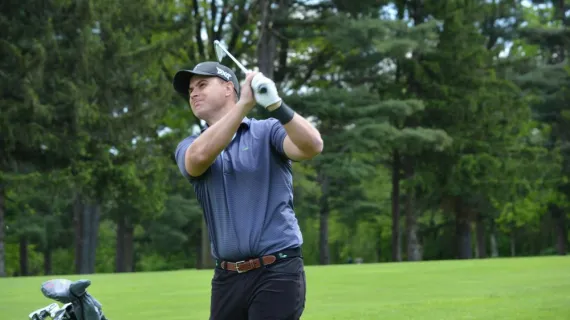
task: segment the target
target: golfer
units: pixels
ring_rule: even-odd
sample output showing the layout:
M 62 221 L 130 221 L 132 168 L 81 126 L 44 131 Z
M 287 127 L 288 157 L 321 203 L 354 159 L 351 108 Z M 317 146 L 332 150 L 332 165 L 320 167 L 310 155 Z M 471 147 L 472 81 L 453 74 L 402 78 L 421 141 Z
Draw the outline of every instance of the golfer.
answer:
M 301 249 L 303 239 L 293 207 L 292 174 L 291 162 L 311 159 L 322 151 L 323 143 L 319 133 L 309 122 L 286 105 L 279 95 L 274 82 L 258 72 L 249 73 L 241 87 L 233 70 L 217 62 L 202 62 L 190 70 L 182 70 L 176 73 L 173 84 L 176 91 L 188 98 L 193 114 L 207 124 L 204 130 L 181 141 L 174 152 L 180 172 L 192 185 L 203 210 L 211 244 L 211 253 L 216 262 L 212 284 L 210 315 L 211 320 L 299 319 L 304 311 L 306 291 L 305 275 Z M 267 109 L 272 117 L 263 121 L 247 117 L 248 112 L 257 105 Z

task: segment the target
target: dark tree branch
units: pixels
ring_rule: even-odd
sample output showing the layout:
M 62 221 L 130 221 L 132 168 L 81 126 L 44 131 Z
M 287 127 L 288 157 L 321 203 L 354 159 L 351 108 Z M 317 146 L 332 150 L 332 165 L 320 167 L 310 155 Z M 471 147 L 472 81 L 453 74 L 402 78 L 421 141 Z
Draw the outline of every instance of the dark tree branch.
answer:
M 223 25 L 225 20 L 226 20 L 228 12 L 229 12 L 228 7 L 228 0 L 224 0 L 223 2 L 223 6 L 222 10 L 221 17 L 218 23 L 217 30 L 215 33 L 215 35 L 214 39 L 220 39 L 222 32 Z
M 203 41 L 201 37 L 201 31 L 203 19 L 200 15 L 198 2 L 197 0 L 193 0 L 194 14 L 194 18 L 196 22 L 195 28 L 195 37 L 196 43 L 198 47 L 198 52 L 201 60 L 205 60 L 205 49 Z
M 248 22 L 250 15 L 252 11 L 252 8 L 256 6 L 257 1 L 253 1 L 251 7 L 246 11 L 245 6 L 246 1 L 242 0 L 240 4 L 238 9 L 235 13 L 236 18 L 232 20 L 231 26 L 233 31 L 228 45 L 228 51 L 233 52 L 235 57 L 238 58 L 240 53 L 234 51 L 239 38 L 243 33 L 243 28 Z
M 305 83 L 310 79 L 312 75 L 320 65 L 321 65 L 333 56 L 334 54 L 330 49 L 329 51 L 329 47 L 325 47 L 321 52 L 319 52 L 315 58 L 310 61 L 312 61 L 309 65 L 306 73 L 303 77 L 303 81 L 299 84 L 297 85 L 301 85 Z
M 211 0 L 213 1 L 210 1 L 210 8 L 211 16 L 210 21 L 211 23 L 208 29 L 209 29 L 208 36 L 209 34 L 210 39 L 214 36 L 215 32 L 216 20 L 215 20 L 217 15 L 218 9 L 215 0 Z
M 278 66 L 277 70 L 275 72 L 274 80 L 277 84 L 278 83 L 282 82 L 287 74 L 288 70 L 287 64 L 287 60 L 289 45 L 289 40 L 284 38 L 281 38 L 280 42 L 280 46 Z

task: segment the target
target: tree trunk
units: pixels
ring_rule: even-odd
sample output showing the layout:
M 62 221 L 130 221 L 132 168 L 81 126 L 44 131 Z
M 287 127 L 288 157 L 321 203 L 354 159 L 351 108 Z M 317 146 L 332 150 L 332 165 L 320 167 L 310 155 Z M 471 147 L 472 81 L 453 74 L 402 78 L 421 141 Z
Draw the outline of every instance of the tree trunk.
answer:
M 328 239 L 328 227 L 329 211 L 328 206 L 325 202 L 320 210 L 320 236 L 319 240 L 320 248 L 320 265 L 327 265 L 330 263 L 330 259 Z M 326 200 L 322 200 L 326 202 Z
M 288 72 L 288 65 L 289 54 L 288 56 L 289 50 L 289 39 L 281 38 L 280 41 L 278 59 L 278 67 L 274 74 L 273 80 L 277 83 L 280 83 L 285 80 L 285 78 Z
M 512 232 L 511 230 L 510 239 L 510 247 L 511 257 L 515 257 L 516 255 L 516 232 L 514 228 L 514 226 Z
M 84 233 L 82 220 L 83 214 L 83 204 L 81 199 L 81 195 L 76 194 L 73 207 L 73 222 L 74 228 L 75 250 L 75 255 L 74 259 L 75 271 L 76 274 L 80 274 L 84 273 L 82 269 L 82 260 L 84 248 Z
M 203 260 L 202 249 L 201 232 L 200 234 L 200 239 L 195 246 L 196 263 L 195 266 L 196 269 L 204 269 L 203 266 L 204 262 Z
M 491 256 L 492 257 L 499 257 L 498 248 L 496 237 L 496 229 L 495 224 L 491 218 L 490 237 L 489 235 L 490 240 Z
M 134 225 L 129 222 L 126 226 L 124 243 L 125 247 L 124 251 L 125 255 L 124 264 L 125 262 L 125 271 L 130 272 L 134 272 Z
M 381 232 L 378 232 L 378 234 L 376 242 L 376 254 L 377 258 L 375 262 L 380 262 L 382 258 L 383 252 L 382 247 L 383 243 L 382 234 Z
M 328 222 L 330 211 L 328 200 L 328 182 L 326 178 L 321 179 L 321 196 L 319 201 L 320 207 L 320 214 L 319 239 L 320 265 L 328 265 L 330 262 L 330 258 L 328 238 Z
M 467 209 L 466 211 L 461 201 L 461 199 L 458 199 L 456 205 L 456 236 L 458 255 L 458 259 L 472 259 L 471 233 L 471 229 L 469 215 Z
M 489 238 L 490 242 L 491 252 L 491 257 L 495 258 L 499 256 L 498 251 L 498 247 L 496 238 L 496 234 L 494 233 L 495 232 L 491 233 Z
M 567 253 L 568 230 L 567 227 L 566 215 L 564 211 L 560 209 L 557 210 L 557 217 L 554 219 L 556 232 L 556 247 L 558 255 L 566 255 Z
M 274 79 L 274 69 L 275 55 L 277 51 L 277 44 L 278 40 L 274 28 L 274 20 L 278 12 L 287 12 L 288 8 L 287 8 L 289 1 L 285 0 L 279 0 L 277 9 L 272 11 L 271 6 L 274 5 L 273 1 L 265 0 L 260 0 L 260 6 L 261 10 L 260 33 L 257 49 L 258 57 L 258 66 L 260 71 L 269 78 Z
M 28 240 L 26 236 L 22 235 L 21 237 L 20 235 L 19 248 L 19 256 L 20 272 L 20 276 L 28 276 L 29 274 L 28 253 Z
M 98 234 L 100 219 L 100 205 L 96 203 L 90 203 L 88 207 L 90 209 L 85 212 L 86 216 L 86 221 L 90 221 L 89 222 L 86 227 L 88 231 L 89 239 L 88 241 L 89 245 L 86 257 L 86 260 L 88 263 L 87 267 L 88 273 L 92 274 L 95 273 L 96 257 L 97 244 Z
M 485 238 L 485 222 L 482 214 L 478 212 L 477 216 L 476 225 L 476 229 L 477 251 L 477 258 L 487 258 L 487 250 Z
M 565 27 L 570 26 L 570 20 L 567 15 L 567 13 L 568 9 L 565 3 L 565 0 L 558 0 L 558 6 L 555 11 L 556 18 L 560 20 Z M 563 54 L 567 51 L 563 50 L 559 51 Z M 564 54 L 560 59 L 564 60 Z
M 128 268 L 127 270 L 130 272 L 134 272 L 134 254 L 135 256 L 134 249 L 134 226 L 131 222 L 128 226 L 126 234 L 126 250 L 125 248 L 126 256 L 126 265 Z
M 50 245 L 48 244 L 44 250 L 43 252 L 44 264 L 44 275 L 51 275 L 52 273 L 52 250 Z
M 84 199 L 79 195 L 75 198 L 74 209 L 75 248 L 75 268 L 77 274 L 90 274 L 95 273 L 96 253 L 100 213 L 100 205 L 96 203 L 86 203 Z
M 406 213 L 406 228 L 407 250 L 407 261 L 422 261 L 422 248 L 420 242 L 418 238 L 418 228 L 416 212 L 414 208 L 415 194 L 415 187 L 411 186 L 407 192 L 405 209 Z M 406 169 L 406 179 L 413 179 L 414 171 L 413 164 L 409 163 Z
M 116 244 L 115 271 L 118 273 L 125 272 L 125 251 L 124 253 L 125 247 L 125 229 L 126 229 L 125 225 L 125 221 L 124 217 L 119 217 L 117 224 L 116 235 Z
M 204 258 L 203 249 L 202 249 L 204 245 L 203 236 L 204 220 L 202 217 L 201 221 L 201 225 L 199 234 L 197 235 L 196 236 L 195 249 L 196 260 L 195 267 L 197 269 L 204 269 L 204 262 L 205 262 Z
M 401 159 L 397 150 L 394 150 L 393 154 L 392 171 L 392 239 L 392 261 L 397 262 L 402 261 L 401 254 L 401 238 L 399 222 L 400 222 L 400 210 L 399 206 L 400 186 L 399 187 L 400 177 Z
M 128 221 L 128 218 L 123 216 L 119 218 L 117 225 L 116 255 L 116 272 L 134 272 L 134 228 L 132 224 Z
M 91 241 L 91 225 L 90 227 L 91 221 L 90 217 L 91 215 L 91 205 L 84 203 L 83 210 L 81 213 L 82 231 L 83 229 L 82 237 L 83 235 L 83 245 L 81 258 L 80 260 L 81 264 L 80 273 L 83 274 L 87 274 L 91 273 L 90 262 L 90 250 L 92 246 Z
M 0 176 L 0 277 L 6 277 L 5 260 L 5 250 L 4 243 L 5 235 L 4 237 L 5 228 L 5 224 L 4 220 L 5 214 L 5 186 Z
M 206 269 L 213 268 L 215 264 L 211 254 L 211 245 L 208 233 L 208 229 L 204 218 L 202 218 L 201 239 L 201 262 L 198 268 Z

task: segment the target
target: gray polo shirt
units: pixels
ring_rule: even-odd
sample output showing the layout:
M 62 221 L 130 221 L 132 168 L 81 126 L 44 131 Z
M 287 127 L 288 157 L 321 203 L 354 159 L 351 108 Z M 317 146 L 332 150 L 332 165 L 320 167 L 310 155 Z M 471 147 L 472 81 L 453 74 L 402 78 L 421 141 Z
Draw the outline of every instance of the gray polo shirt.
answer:
M 293 199 L 291 162 L 284 153 L 283 144 L 286 134 L 284 127 L 275 119 L 259 120 L 246 118 L 242 122 L 233 139 L 206 172 L 199 177 L 191 177 L 185 169 L 184 158 L 186 150 L 199 135 L 192 135 L 180 142 L 174 153 L 180 172 L 192 185 L 203 210 L 211 242 L 211 252 L 214 258 L 233 261 L 264 255 L 290 247 L 300 246 L 303 241 L 299 226 L 294 212 Z

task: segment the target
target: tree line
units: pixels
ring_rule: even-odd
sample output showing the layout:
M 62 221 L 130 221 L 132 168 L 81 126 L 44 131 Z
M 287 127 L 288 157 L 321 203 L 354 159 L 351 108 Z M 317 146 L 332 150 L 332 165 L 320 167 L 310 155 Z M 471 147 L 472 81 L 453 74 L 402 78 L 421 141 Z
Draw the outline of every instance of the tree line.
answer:
M 570 5 L 564 1 L 451 0 L 447 1 L 388 0 L 293 0 L 131 1 L 90 0 L 82 1 L 4 2 L 0 4 L 0 111 L 0 276 L 149 271 L 212 267 L 208 237 L 201 211 L 191 187 L 181 176 L 172 157 L 178 142 L 202 127 L 185 100 L 172 90 L 172 77 L 176 71 L 216 57 L 212 40 L 222 39 L 232 54 L 275 80 L 284 99 L 300 114 L 311 119 L 323 135 L 324 152 L 311 161 L 294 164 L 295 209 L 304 235 L 306 264 L 340 264 L 358 258 L 366 262 L 386 262 L 566 254 L 569 240 L 570 177 L 570 64 Z M 224 61 L 242 80 L 245 76 L 229 59 Z M 257 107 L 250 116 L 263 118 L 269 115 Z

